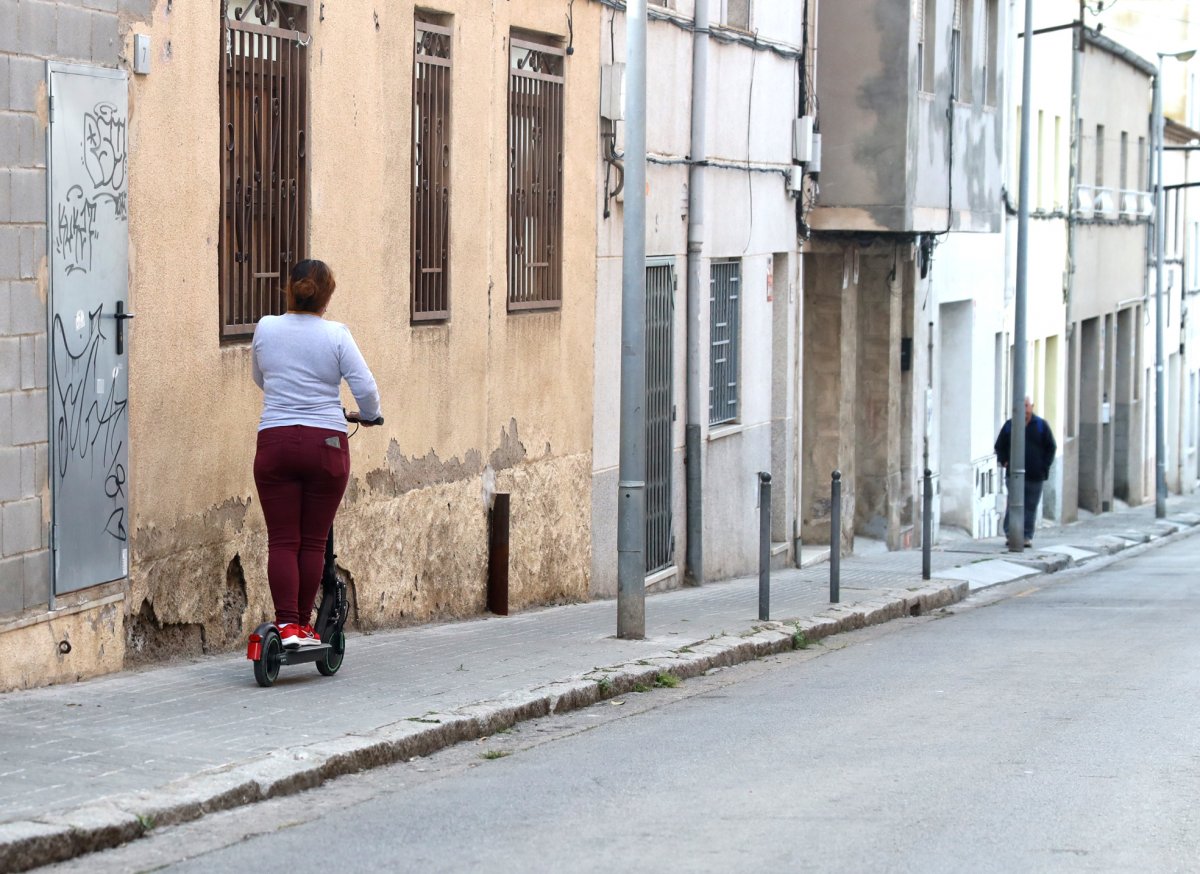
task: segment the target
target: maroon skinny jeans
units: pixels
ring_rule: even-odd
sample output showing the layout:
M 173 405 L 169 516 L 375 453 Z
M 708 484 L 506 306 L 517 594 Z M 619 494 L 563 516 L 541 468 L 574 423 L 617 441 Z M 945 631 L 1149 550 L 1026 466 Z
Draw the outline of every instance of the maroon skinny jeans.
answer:
M 327 537 L 348 481 L 350 464 L 347 436 L 344 432 L 297 425 L 265 429 L 258 432 L 254 476 L 268 531 L 268 577 L 278 626 L 293 623 L 308 624 L 322 575 Z

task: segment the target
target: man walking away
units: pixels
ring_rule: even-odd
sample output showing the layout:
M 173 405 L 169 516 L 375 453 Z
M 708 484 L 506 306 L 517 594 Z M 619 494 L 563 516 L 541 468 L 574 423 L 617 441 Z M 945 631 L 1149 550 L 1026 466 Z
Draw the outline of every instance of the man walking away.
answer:
M 1024 403 L 1026 428 L 1025 445 L 1024 512 L 1024 547 L 1031 547 L 1044 483 L 1047 478 L 1056 454 L 1057 446 L 1051 429 L 1046 420 L 1034 414 L 1032 401 L 1026 395 Z M 999 463 L 1006 473 L 1010 459 L 1012 420 L 1008 419 L 1002 428 L 994 446 Z M 1008 531 L 1009 517 L 1006 509 L 1003 530 Z

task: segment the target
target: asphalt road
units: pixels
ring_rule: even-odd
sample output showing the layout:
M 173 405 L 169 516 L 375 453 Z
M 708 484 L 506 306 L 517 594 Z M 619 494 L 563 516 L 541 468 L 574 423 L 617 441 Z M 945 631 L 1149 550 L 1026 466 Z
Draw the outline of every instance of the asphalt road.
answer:
M 504 734 L 393 767 L 337 780 L 313 792 L 207 818 L 58 868 L 62 871 L 164 870 L 186 872 L 523 871 L 681 872 L 759 870 L 945 872 L 1200 871 L 1200 574 L 1200 538 L 1189 538 L 1091 572 L 1057 575 L 986 591 L 943 614 L 895 622 L 809 648 L 566 715 L 524 724 Z

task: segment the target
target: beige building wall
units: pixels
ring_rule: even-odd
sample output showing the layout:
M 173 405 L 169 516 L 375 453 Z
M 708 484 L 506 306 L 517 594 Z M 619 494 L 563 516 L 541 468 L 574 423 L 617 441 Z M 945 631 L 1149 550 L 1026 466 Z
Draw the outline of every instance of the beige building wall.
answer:
M 308 256 L 327 260 L 339 281 L 328 317 L 348 324 L 379 382 L 386 424 L 353 437 L 351 481 L 336 525 L 338 560 L 350 581 L 352 627 L 366 629 L 478 614 L 485 609 L 489 493 L 511 492 L 511 608 L 586 599 L 590 568 L 592 354 L 595 284 L 598 6 L 574 4 L 575 53 L 565 59 L 563 298 L 561 310 L 509 314 L 506 307 L 508 38 L 512 27 L 567 45 L 565 6 L 534 0 L 443 0 L 422 6 L 453 16 L 450 221 L 451 317 L 446 323 L 412 326 L 409 315 L 411 147 L 414 4 L 345 2 L 312 6 L 309 25 Z M 98 639 L 107 669 L 145 660 L 238 647 L 246 630 L 272 614 L 266 575 L 266 536 L 251 473 L 261 394 L 253 383 L 248 342 L 221 342 L 217 276 L 220 197 L 219 61 L 222 35 L 220 2 L 158 3 L 151 20 L 123 34 L 129 59 L 134 30 L 152 37 L 152 71 L 130 79 L 130 304 L 137 314 L 130 350 L 130 575 L 123 605 Z M 79 674 L 76 668 L 49 675 L 43 667 L 6 676 L 5 687 L 51 682 Z

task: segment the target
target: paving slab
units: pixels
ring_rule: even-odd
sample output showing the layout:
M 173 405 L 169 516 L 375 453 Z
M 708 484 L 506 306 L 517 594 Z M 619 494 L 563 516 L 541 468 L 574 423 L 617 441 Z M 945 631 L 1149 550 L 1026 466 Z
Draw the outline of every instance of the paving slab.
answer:
M 930 576 L 939 579 L 958 580 L 967 582 L 971 591 L 1042 573 L 1039 568 L 1002 559 L 987 559 L 951 569 L 940 571 Z

